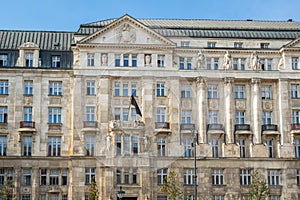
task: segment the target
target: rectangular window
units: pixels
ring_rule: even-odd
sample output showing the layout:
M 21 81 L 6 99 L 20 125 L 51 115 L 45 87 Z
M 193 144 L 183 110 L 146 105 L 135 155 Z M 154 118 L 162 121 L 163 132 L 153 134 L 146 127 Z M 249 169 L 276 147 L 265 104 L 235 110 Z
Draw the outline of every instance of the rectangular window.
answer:
M 45 169 L 41 169 L 40 172 L 40 185 L 47 185 L 47 170 Z
M 123 57 L 123 65 L 124 67 L 128 67 L 129 65 L 129 55 L 128 54 L 124 54 Z
M 243 47 L 243 43 L 239 42 L 235 42 L 234 44 L 234 48 L 242 48 Z
M 239 59 L 235 58 L 233 60 L 233 70 L 238 70 L 238 63 Z
M 128 120 L 129 114 L 129 109 L 125 108 L 123 108 L 123 114 L 122 118 L 123 116 L 123 121 L 128 121 L 129 119 Z
M 240 66 L 241 70 L 245 70 L 245 67 L 246 59 L 242 58 L 241 60 L 240 58 L 240 63 L 241 61 Z
M 262 86 L 261 89 L 262 95 L 262 99 L 272 99 L 272 86 Z
M 121 120 L 121 109 L 119 108 L 114 108 L 114 120 Z
M 33 54 L 31 53 L 26 53 L 25 56 L 25 67 L 33 67 Z
M 31 156 L 32 154 L 32 137 L 30 136 L 23 136 L 22 147 L 22 155 L 25 156 Z
M 297 170 L 296 173 L 297 185 L 300 186 L 300 170 Z
M 114 87 L 114 96 L 120 96 L 120 82 L 115 82 Z
M 116 140 L 115 138 L 116 142 L 116 155 L 122 155 L 122 136 L 120 135 L 116 135 Z
M 31 185 L 31 169 L 23 169 L 22 172 L 22 183 L 23 185 L 27 185 L 27 186 Z
M 189 47 L 190 43 L 189 41 L 181 41 L 181 47 Z
M 38 197 L 41 198 L 38 200 L 46 200 L 46 194 L 42 194 Z
M 61 154 L 61 137 L 48 137 L 48 156 L 60 156 Z
M 295 158 L 300 158 L 300 138 L 299 140 L 298 138 L 294 140 L 294 144 Z
M 123 83 L 123 96 L 129 96 L 129 84 L 127 83 Z
M 272 59 L 267 59 L 266 61 L 267 65 L 265 69 L 266 70 L 271 71 L 272 69 Z
M 87 66 L 94 66 L 94 54 L 92 53 L 88 53 L 87 56 Z
M 218 158 L 219 156 L 219 141 L 217 139 L 213 139 L 211 140 L 212 150 L 212 154 L 213 158 Z
M 270 195 L 269 198 L 269 200 L 280 200 L 280 196 L 278 195 Z
M 61 62 L 61 57 L 56 55 L 57 56 L 52 56 L 52 68 L 60 68 Z
M 208 98 L 218 98 L 218 89 L 217 85 L 209 85 L 208 88 Z
M 245 124 L 245 112 L 243 111 L 238 111 L 236 112 L 235 123 L 238 124 Z
M 33 95 L 33 81 L 24 81 L 24 95 Z
M 183 139 L 182 144 L 183 142 L 184 150 L 184 157 L 192 157 L 192 140 L 190 139 Z
M 208 115 L 209 114 L 208 118 L 209 116 L 208 120 L 208 124 L 218 124 L 218 111 L 209 111 Z
M 158 155 L 159 157 L 163 157 L 166 156 L 166 137 L 158 137 L 157 140 L 157 147 Z
M 292 110 L 292 124 L 300 124 L 300 110 Z
M 158 55 L 157 60 L 157 66 L 160 67 L 164 67 L 165 66 L 164 61 L 165 63 L 165 56 L 163 55 Z
M 13 181 L 14 172 L 13 169 L 9 168 L 0 168 L 0 187 L 4 185 L 7 181 Z
M 138 173 L 136 168 L 134 168 L 132 174 L 132 184 L 138 184 Z
M 94 156 L 95 139 L 95 137 L 93 136 L 87 136 L 85 137 L 86 143 L 86 156 Z
M 245 86 L 243 85 L 237 85 L 234 87 L 235 93 L 235 98 L 238 99 L 244 99 L 245 97 Z
M 8 56 L 5 54 L 0 54 L 0 67 L 7 66 L 8 66 Z
M 262 120 L 262 124 L 264 125 L 268 124 L 272 124 L 272 112 L 263 112 L 262 115 L 263 113 Z
M 7 107 L 0 107 L 0 123 L 7 123 L 8 117 L 8 111 Z
M 185 67 L 185 59 L 182 57 L 180 57 L 179 60 L 179 65 L 180 69 L 184 69 Z
M 132 67 L 136 67 L 137 65 L 137 55 L 132 55 Z
M 62 181 L 61 179 L 61 185 L 68 185 L 68 169 L 63 169 L 62 172 L 61 177 Z
M 212 200 L 224 200 L 224 198 L 225 200 L 224 195 L 213 195 L 213 196 Z
M 86 84 L 86 95 L 95 95 L 95 81 L 87 81 Z
M 60 81 L 50 81 L 49 84 L 49 95 L 56 96 L 61 96 L 62 94 L 62 82 Z
M 49 178 L 50 184 L 51 185 L 59 185 L 59 170 L 53 169 L 54 170 L 50 170 Z
M 9 82 L 6 80 L 0 80 L 0 95 L 8 95 L 9 90 L 8 92 L 8 86 Z
M 130 155 L 130 136 L 129 135 L 125 135 L 124 138 L 124 155 L 128 155 L 126 156 Z
M 261 48 L 265 49 L 269 48 L 269 43 L 261 43 L 260 46 Z
M 120 54 L 116 54 L 115 57 L 115 65 L 116 67 L 120 67 L 121 61 L 121 55 Z
M 67 194 L 63 194 L 62 196 L 62 200 L 68 200 L 68 195 Z
M 22 198 L 21 200 L 31 200 L 31 195 L 29 194 L 24 194 L 23 193 Z
M 167 178 L 168 174 L 168 169 L 166 168 L 162 169 L 158 169 L 157 172 L 157 182 L 158 180 L 157 184 L 159 185 L 163 185 L 165 179 Z
M 268 139 L 267 138 L 266 143 L 268 150 L 268 157 L 270 158 L 274 158 L 274 151 L 273 140 L 272 139 Z
M 240 147 L 240 156 L 241 158 L 245 158 L 246 156 L 246 140 L 244 139 L 238 139 L 238 143 Z
M 49 108 L 48 111 L 49 112 L 48 121 L 49 124 L 58 124 L 62 123 L 61 118 L 62 112 L 62 108 Z
M 192 119 L 192 111 L 182 111 L 181 116 L 181 123 L 184 124 L 190 124 L 192 120 L 191 117 Z
M 297 84 L 292 84 L 291 87 L 291 98 L 299 98 L 299 85 Z
M 86 107 L 86 121 L 93 122 L 95 121 L 95 107 Z
M 215 48 L 216 46 L 216 42 L 207 42 L 207 47 L 210 48 Z
M 90 185 L 92 182 L 92 178 L 95 178 L 95 172 L 96 174 L 95 170 L 96 172 L 95 168 L 86 168 L 85 171 L 85 183 L 86 185 Z
M 240 172 L 240 184 L 243 185 L 251 185 L 252 181 L 252 170 L 248 169 L 241 169 Z
M 129 184 L 130 183 L 129 178 L 130 178 L 129 173 L 129 169 L 124 169 L 124 184 Z
M 132 150 L 134 155 L 137 155 L 138 153 L 138 146 L 139 142 L 138 144 L 139 139 L 138 136 L 133 136 L 132 141 Z
M 300 58 L 296 57 L 292 57 L 292 69 L 294 70 L 298 70 L 298 59 Z
M 269 186 L 274 185 L 280 185 L 280 170 L 268 170 L 268 184 Z
M 122 182 L 122 178 L 121 174 L 122 174 L 120 169 L 117 169 L 116 172 L 116 182 L 117 184 L 121 184 Z
M 193 184 L 194 170 L 192 169 L 184 169 L 184 184 L 188 185 L 192 185 Z
M 187 70 L 191 70 L 192 68 L 192 58 L 187 58 L 186 60 Z
M 131 95 L 133 96 L 137 96 L 137 84 L 135 83 L 131 83 Z
M 212 171 L 212 184 L 215 185 L 224 185 L 224 170 L 222 169 L 215 169 L 213 170 Z
M 218 70 L 219 63 L 219 59 L 217 58 L 213 58 L 214 62 L 214 70 Z
M 191 87 L 188 85 L 185 85 L 181 86 L 181 98 L 191 98 Z
M 6 156 L 7 150 L 7 136 L 1 135 L 0 136 L 0 156 Z
M 23 110 L 23 121 L 28 122 L 32 122 L 32 107 L 24 107 Z
M 157 96 L 165 96 L 165 84 L 163 83 L 157 83 L 156 86 L 156 92 Z
M 206 68 L 207 70 L 211 70 L 211 58 L 207 58 L 206 61 Z
M 136 113 L 136 109 L 133 109 L 132 107 L 131 112 L 131 120 L 133 121 L 137 120 L 136 114 L 137 115 Z
M 165 113 L 165 108 L 157 108 L 156 117 L 156 122 L 165 122 L 165 116 L 166 118 Z

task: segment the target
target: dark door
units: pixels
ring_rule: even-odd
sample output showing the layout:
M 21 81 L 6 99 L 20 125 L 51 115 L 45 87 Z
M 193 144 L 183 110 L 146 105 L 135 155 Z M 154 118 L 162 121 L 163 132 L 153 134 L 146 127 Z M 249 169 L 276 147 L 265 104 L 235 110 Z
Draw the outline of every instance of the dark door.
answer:
M 122 200 L 137 200 L 137 197 L 123 197 Z M 119 197 L 118 200 L 120 200 Z

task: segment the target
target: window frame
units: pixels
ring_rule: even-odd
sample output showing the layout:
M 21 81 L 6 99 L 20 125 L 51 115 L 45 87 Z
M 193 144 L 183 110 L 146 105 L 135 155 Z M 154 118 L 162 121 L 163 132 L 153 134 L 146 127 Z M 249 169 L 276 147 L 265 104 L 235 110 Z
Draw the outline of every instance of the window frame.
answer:
M 33 81 L 31 80 L 25 80 L 24 83 L 24 95 L 33 95 Z
M 60 157 L 61 155 L 62 142 L 62 138 L 59 136 L 50 136 L 52 137 L 48 137 L 47 144 L 48 156 L 51 157 Z
M 61 56 L 59 55 L 52 55 L 51 58 L 52 63 L 51 61 L 51 67 L 54 68 L 60 68 L 61 66 Z

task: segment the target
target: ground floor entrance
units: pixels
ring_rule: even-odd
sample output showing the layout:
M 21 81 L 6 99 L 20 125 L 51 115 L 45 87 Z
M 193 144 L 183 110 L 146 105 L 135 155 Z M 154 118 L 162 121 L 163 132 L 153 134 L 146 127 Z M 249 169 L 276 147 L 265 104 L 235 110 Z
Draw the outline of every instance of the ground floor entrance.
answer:
M 123 197 L 122 200 L 137 200 L 137 197 Z M 117 199 L 119 200 L 119 198 Z

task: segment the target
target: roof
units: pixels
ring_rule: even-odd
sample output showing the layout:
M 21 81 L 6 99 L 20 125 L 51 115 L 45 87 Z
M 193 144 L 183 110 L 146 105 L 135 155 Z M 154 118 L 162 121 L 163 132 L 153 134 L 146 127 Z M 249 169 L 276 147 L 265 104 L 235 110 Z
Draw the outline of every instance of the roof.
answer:
M 174 19 L 136 19 L 138 21 L 162 35 L 166 37 L 194 37 L 205 38 L 209 37 L 220 38 L 233 38 L 278 39 L 294 39 L 300 37 L 300 22 L 286 21 L 264 21 L 242 20 L 196 20 Z M 89 35 L 100 30 L 118 19 L 109 19 L 91 23 L 82 24 L 79 29 L 75 34 L 84 35 Z
M 7 30 L 0 30 L 0 49 L 18 49 L 23 43 L 28 42 L 32 42 L 38 45 L 41 50 L 51 50 L 66 51 L 70 51 L 71 49 L 71 45 L 73 42 L 73 37 L 74 33 L 72 32 L 65 32 L 43 31 L 27 31 Z

